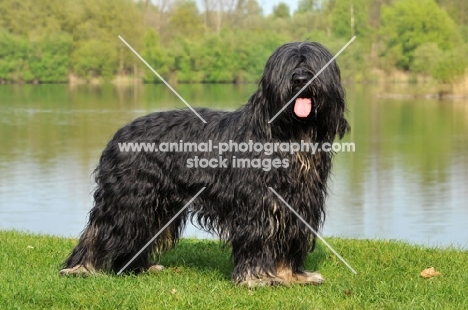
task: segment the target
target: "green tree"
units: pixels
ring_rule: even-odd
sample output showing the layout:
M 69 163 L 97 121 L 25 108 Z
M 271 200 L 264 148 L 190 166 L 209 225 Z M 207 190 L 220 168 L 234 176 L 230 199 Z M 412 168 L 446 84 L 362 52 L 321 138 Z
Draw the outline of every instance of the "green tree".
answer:
M 29 69 L 34 80 L 47 83 L 60 82 L 66 82 L 68 79 L 68 75 L 70 68 L 70 57 L 72 46 L 72 38 L 69 34 L 63 33 L 51 34 L 46 35 L 39 40 L 35 41 L 29 43 Z
M 176 2 L 176 6 L 171 13 L 169 20 L 170 29 L 174 37 L 178 35 L 193 39 L 196 38 L 200 38 L 204 33 L 204 28 L 203 17 L 199 12 L 195 2 L 191 0 L 180 0 Z
M 200 72 L 200 60 L 197 56 L 199 55 L 200 43 L 189 39 L 183 36 L 178 36 L 170 45 L 168 49 L 168 57 L 171 61 L 169 67 L 172 74 L 176 81 L 185 83 L 196 82 L 201 82 L 203 72 Z
M 257 16 L 262 14 L 262 9 L 258 2 L 255 0 L 248 0 L 246 1 L 238 1 L 237 4 L 235 11 L 236 14 L 242 15 L 244 16 L 257 15 Z
M 298 14 L 319 11 L 321 11 L 323 7 L 323 1 L 319 0 L 300 0 L 298 3 L 298 7 L 296 12 L 294 13 Z
M 254 30 L 254 28 L 261 27 L 260 24 L 262 24 L 264 18 L 262 15 L 262 9 L 256 0 L 247 0 L 245 1 L 238 1 L 236 7 L 233 12 L 228 12 L 226 13 L 228 21 L 228 27 L 232 29 L 249 29 Z
M 14 35 L 0 30 L 0 80 L 15 81 L 28 81 L 31 79 L 31 75 L 28 64 L 28 41 L 26 37 Z
M 30 24 L 32 20 L 31 8 L 32 4 L 30 0 L 14 0 L 8 1 L 4 0 L 0 2 L 0 27 L 6 30 L 12 34 L 21 35 L 28 36 L 30 28 Z
M 159 35 L 153 28 L 149 28 L 146 32 L 145 39 L 145 47 L 142 53 L 142 55 L 147 62 L 166 80 L 169 78 L 170 70 L 169 65 L 170 62 L 167 55 L 165 50 L 161 47 Z M 149 70 L 145 70 L 144 81 L 147 82 L 154 82 L 158 83 L 162 81 L 153 73 Z
M 290 9 L 288 5 L 282 2 L 277 5 L 273 7 L 273 13 L 272 15 L 276 18 L 282 18 L 286 19 L 290 17 Z
M 39 38 L 49 34 L 65 33 L 66 32 L 71 33 L 76 25 L 77 17 L 76 13 L 80 11 L 80 3 L 72 0 L 41 0 L 40 6 L 38 2 L 31 0 L 25 0 L 25 2 L 30 2 L 29 12 L 31 20 L 29 22 L 25 21 L 29 28 L 28 34 L 30 38 Z
M 339 37 L 348 38 L 355 35 L 360 38 L 361 41 L 368 36 L 370 31 L 368 22 L 369 16 L 369 10 L 370 0 L 342 0 L 338 1 L 335 1 L 330 4 L 332 12 L 331 15 L 331 21 L 332 33 Z
M 238 48 L 238 44 L 232 44 L 233 42 L 224 38 L 225 34 L 230 38 L 230 33 L 223 32 L 223 37 L 216 35 L 211 35 L 201 44 L 202 48 L 199 51 L 197 59 L 198 67 L 203 73 L 203 82 L 228 82 L 232 83 L 235 79 L 235 75 L 239 70 L 240 63 L 238 57 L 239 55 L 234 51 Z M 231 40 L 236 38 L 231 37 Z
M 118 60 L 118 52 L 113 44 L 92 39 L 82 44 L 78 48 L 74 50 L 72 57 L 73 63 L 73 70 L 77 75 L 88 78 L 103 76 L 107 81 L 116 73 Z
M 74 47 L 74 56 L 71 61 L 81 61 L 78 67 L 82 67 L 86 61 L 86 59 L 81 60 L 76 57 L 76 53 L 83 55 L 88 55 L 93 58 L 89 62 L 93 62 L 97 59 L 106 60 L 102 65 L 106 72 L 111 71 L 117 73 L 131 73 L 138 60 L 133 54 L 118 38 L 120 34 L 135 50 L 140 50 L 142 46 L 144 32 L 143 29 L 143 17 L 134 2 L 130 0 L 78 0 L 81 4 L 76 12 L 77 16 L 77 26 L 73 29 Z M 97 42 L 102 42 L 105 51 L 110 53 L 110 48 L 114 49 L 117 54 L 118 62 L 113 58 L 108 61 L 98 55 L 94 56 L 87 52 L 93 52 L 88 48 Z M 100 49 L 96 47 L 94 53 L 100 53 Z M 113 68 L 108 68 L 111 63 L 116 66 Z M 75 63 L 71 64 L 75 67 Z
M 468 61 L 466 58 L 467 52 L 467 48 L 463 46 L 452 50 L 445 51 L 433 70 L 432 74 L 439 82 L 444 83 L 453 84 L 459 81 L 463 77 L 468 66 Z
M 423 74 L 428 76 L 433 75 L 435 69 L 443 55 L 443 52 L 441 51 L 436 43 L 423 43 L 415 49 L 414 54 L 414 58 L 410 66 L 410 70 L 417 73 Z
M 449 14 L 457 23 L 461 25 L 468 26 L 468 5 L 467 1 L 459 0 L 437 0 L 437 2 L 440 6 L 442 8 L 446 9 L 446 10 Z
M 401 69 L 408 70 L 411 66 L 414 59 L 414 53 L 417 48 L 423 44 L 428 43 L 436 43 L 440 49 L 445 50 L 452 48 L 458 37 L 453 21 L 444 10 L 441 10 L 433 0 L 399 0 L 392 6 L 387 6 L 383 8 L 381 33 L 385 46 L 383 57 L 390 56 L 394 65 Z

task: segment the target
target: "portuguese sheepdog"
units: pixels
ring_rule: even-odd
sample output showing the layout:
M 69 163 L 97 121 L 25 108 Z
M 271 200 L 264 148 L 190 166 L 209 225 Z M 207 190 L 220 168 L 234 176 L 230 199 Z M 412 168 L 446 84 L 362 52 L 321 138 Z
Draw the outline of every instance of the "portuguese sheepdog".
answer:
M 332 166 L 333 152 L 314 151 L 305 147 L 310 144 L 321 146 L 343 136 L 350 128 L 345 117 L 345 97 L 338 66 L 334 61 L 306 87 L 309 81 L 332 59 L 332 55 L 320 44 L 313 42 L 297 42 L 282 45 L 269 58 L 257 89 L 245 105 L 233 112 L 217 111 L 201 108 L 195 110 L 206 122 L 189 109 L 157 112 L 138 118 L 117 131 L 104 150 L 94 174 L 97 186 L 94 195 L 94 205 L 89 214 L 89 221 L 73 251 L 64 263 L 61 275 L 87 275 L 102 272 L 118 273 L 125 266 L 125 272 L 157 271 L 164 268 L 153 260 L 160 253 L 173 247 L 181 236 L 187 220 L 218 237 L 231 248 L 234 267 L 231 277 L 234 283 L 251 287 L 260 285 L 319 284 L 325 281 L 319 272 L 304 271 L 306 255 L 314 249 L 316 237 L 269 188 L 273 189 L 317 232 L 324 220 L 328 180 Z M 130 143 L 161 146 L 161 150 L 128 150 L 121 147 Z M 180 215 L 172 219 L 203 187 L 206 187 Z M 136 257 L 136 255 L 159 231 L 160 235 Z M 301 149 L 291 153 L 293 143 L 301 144 Z M 217 145 L 230 146 L 221 152 Z M 290 101 L 287 108 L 280 111 Z

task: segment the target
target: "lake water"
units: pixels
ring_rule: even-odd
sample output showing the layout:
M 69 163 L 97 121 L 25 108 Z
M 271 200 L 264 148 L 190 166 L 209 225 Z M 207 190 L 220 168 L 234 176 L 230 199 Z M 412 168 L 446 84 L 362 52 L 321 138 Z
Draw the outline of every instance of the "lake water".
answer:
M 335 157 L 332 181 L 330 183 L 331 194 L 327 200 L 328 214 L 322 233 L 326 236 L 340 236 L 358 238 L 397 239 L 430 246 L 456 246 L 468 249 L 468 100 L 443 101 L 416 99 L 379 99 L 376 86 L 348 85 L 347 92 L 351 132 L 344 141 L 355 142 L 355 153 L 340 153 Z M 137 117 L 153 111 L 186 107 L 164 85 L 111 86 L 27 85 L 0 85 L 0 229 L 18 229 L 32 232 L 77 237 L 86 224 L 87 214 L 92 205 L 92 184 L 91 174 L 106 143 L 119 127 Z M 178 85 L 177 90 L 193 106 L 232 110 L 246 102 L 256 85 Z M 184 236 L 205 238 L 210 236 L 189 225 Z

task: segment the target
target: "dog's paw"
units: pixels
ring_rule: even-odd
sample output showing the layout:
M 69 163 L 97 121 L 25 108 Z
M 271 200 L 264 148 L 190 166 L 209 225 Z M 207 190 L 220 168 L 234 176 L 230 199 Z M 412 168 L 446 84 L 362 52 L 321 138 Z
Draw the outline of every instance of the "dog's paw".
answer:
M 319 285 L 325 283 L 325 280 L 323 276 L 318 272 L 313 272 L 303 271 L 303 272 L 296 274 L 297 279 L 297 283 L 308 284 Z
M 241 286 L 245 286 L 249 288 L 261 287 L 266 286 L 272 286 L 287 285 L 282 278 L 272 275 L 267 275 L 258 271 L 255 275 L 249 273 L 245 276 L 240 276 L 236 279 L 234 281 L 235 284 Z
M 94 270 L 89 269 L 82 265 L 78 265 L 72 268 L 68 268 L 60 270 L 60 275 L 65 276 L 87 276 L 95 274 Z
M 148 268 L 148 272 L 153 273 L 158 273 L 164 270 L 165 268 L 164 266 L 157 264 L 155 264 L 153 265 Z
M 285 284 L 282 279 L 278 278 L 252 278 L 237 282 L 235 283 L 240 286 L 245 286 L 249 288 L 249 289 L 258 287 L 271 286 L 276 286 L 285 285 Z

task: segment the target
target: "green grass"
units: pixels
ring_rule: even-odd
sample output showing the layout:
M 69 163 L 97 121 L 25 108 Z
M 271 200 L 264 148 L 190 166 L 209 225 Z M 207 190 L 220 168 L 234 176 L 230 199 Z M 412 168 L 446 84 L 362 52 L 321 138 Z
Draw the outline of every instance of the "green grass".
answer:
M 468 252 L 451 249 L 436 249 L 414 246 L 399 242 L 329 238 L 329 243 L 358 271 L 357 275 L 352 274 L 327 248 L 320 244 L 315 252 L 307 258 L 306 269 L 320 271 L 328 281 L 322 286 L 263 287 L 251 290 L 233 285 L 230 279 L 232 268 L 229 249 L 223 250 L 217 241 L 183 239 L 174 250 L 163 255 L 161 262 L 167 269 L 159 274 L 148 274 L 124 276 L 103 275 L 86 278 L 62 277 L 58 274 L 61 263 L 76 243 L 77 240 L 9 231 L 0 231 L 0 309 L 59 309 L 82 308 L 105 309 L 268 309 L 468 309 L 467 287 L 468 281 Z M 425 280 L 418 274 L 424 269 L 432 266 L 443 275 Z

